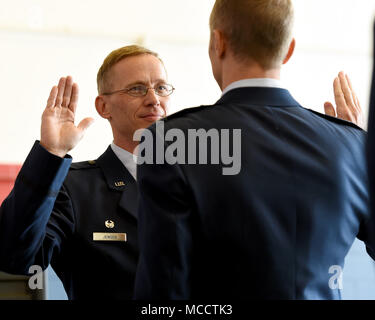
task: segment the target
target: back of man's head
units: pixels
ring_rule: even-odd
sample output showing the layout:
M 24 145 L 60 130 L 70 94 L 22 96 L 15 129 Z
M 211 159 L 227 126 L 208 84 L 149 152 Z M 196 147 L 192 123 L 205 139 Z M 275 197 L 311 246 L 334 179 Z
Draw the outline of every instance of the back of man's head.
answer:
M 97 83 L 98 93 L 101 94 L 111 89 L 110 71 L 113 66 L 120 61 L 129 57 L 137 56 L 147 54 L 152 55 L 158 58 L 163 65 L 163 61 L 160 58 L 157 53 L 146 48 L 138 45 L 130 45 L 123 47 L 119 48 L 111 52 L 105 59 L 97 74 Z
M 265 69 L 271 69 L 280 67 L 288 51 L 289 45 L 292 38 L 292 32 L 294 16 L 293 4 L 291 0 L 216 0 L 215 4 L 210 17 L 210 26 L 211 30 L 219 29 L 226 36 L 231 50 L 233 54 L 239 61 L 254 60 L 258 63 Z

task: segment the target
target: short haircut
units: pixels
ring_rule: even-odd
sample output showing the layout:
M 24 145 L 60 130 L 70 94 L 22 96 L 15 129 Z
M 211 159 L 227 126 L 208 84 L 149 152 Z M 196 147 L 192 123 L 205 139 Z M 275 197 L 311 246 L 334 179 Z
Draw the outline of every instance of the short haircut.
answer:
M 152 55 L 158 58 L 163 65 L 164 66 L 163 62 L 160 58 L 157 53 L 150 50 L 144 47 L 136 45 L 130 45 L 128 46 L 122 47 L 113 51 L 106 57 L 97 74 L 97 85 L 98 93 L 102 94 L 110 90 L 110 81 L 109 76 L 111 68 L 117 63 L 122 60 L 129 57 L 142 55 L 147 54 Z
M 292 36 L 292 32 L 294 19 L 294 12 L 293 5 L 291 0 L 216 0 L 210 18 L 210 26 L 211 30 L 217 29 L 223 32 L 224 36 L 228 39 L 229 45 L 235 57 L 244 60 L 252 59 L 259 63 L 263 68 L 268 69 L 279 67 L 282 63 L 287 53 Z

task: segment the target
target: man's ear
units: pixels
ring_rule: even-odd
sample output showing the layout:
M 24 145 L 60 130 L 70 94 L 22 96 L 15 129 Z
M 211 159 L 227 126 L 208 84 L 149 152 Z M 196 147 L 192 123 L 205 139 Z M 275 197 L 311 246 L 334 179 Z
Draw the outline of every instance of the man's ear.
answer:
M 227 42 L 225 37 L 222 31 L 216 29 L 212 31 L 212 38 L 213 44 L 212 42 L 213 48 L 213 49 L 217 57 L 221 59 L 225 56 L 227 48 Z
M 106 119 L 109 120 L 111 116 L 111 114 L 107 103 L 106 102 L 104 97 L 102 96 L 97 96 L 95 100 L 95 106 L 98 113 L 101 117 Z
M 296 43 L 295 38 L 293 38 L 289 46 L 289 47 L 286 57 L 284 59 L 282 64 L 286 64 L 289 60 L 290 59 L 294 52 Z

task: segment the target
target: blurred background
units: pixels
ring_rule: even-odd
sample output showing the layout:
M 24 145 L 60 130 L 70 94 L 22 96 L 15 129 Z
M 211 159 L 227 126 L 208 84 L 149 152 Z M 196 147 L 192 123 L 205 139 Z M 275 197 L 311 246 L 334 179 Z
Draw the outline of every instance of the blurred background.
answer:
M 97 119 L 78 146 L 70 153 L 75 161 L 96 159 L 113 140 L 109 124 L 97 115 L 94 105 L 96 94 L 96 74 L 105 57 L 114 49 L 131 44 L 143 45 L 159 53 L 167 68 L 170 82 L 177 88 L 172 99 L 172 112 L 188 107 L 214 103 L 220 96 L 220 91 L 213 78 L 207 52 L 209 34 L 208 19 L 214 0 L 139 0 L 135 1 L 125 0 L 63 0 L 0 0 L 0 91 L 1 95 L 0 138 L 0 164 L 19 165 L 23 162 L 35 140 L 40 138 L 40 119 L 51 87 L 57 83 L 60 76 L 72 75 L 80 87 L 80 99 L 77 114 L 77 120 L 90 116 Z M 342 70 L 349 74 L 367 119 L 372 60 L 372 24 L 375 12 L 375 1 L 371 0 L 295 0 L 296 19 L 295 24 L 295 35 L 297 43 L 295 54 L 283 70 L 282 80 L 291 93 L 304 107 L 324 112 L 323 105 L 325 101 L 333 101 L 332 83 L 335 76 Z M 375 299 L 375 270 L 373 262 L 367 256 L 362 243 L 355 242 L 346 260 L 343 295 L 345 299 Z M 48 270 L 47 299 L 66 299 L 66 295 L 52 270 Z

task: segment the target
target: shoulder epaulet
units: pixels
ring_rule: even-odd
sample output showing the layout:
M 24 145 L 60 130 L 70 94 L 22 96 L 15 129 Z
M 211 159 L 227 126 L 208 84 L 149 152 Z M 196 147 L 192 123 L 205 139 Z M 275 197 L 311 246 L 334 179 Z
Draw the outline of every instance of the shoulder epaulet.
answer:
M 183 109 L 164 118 L 164 121 L 167 121 L 173 119 L 177 117 L 184 116 L 184 115 L 193 113 L 212 107 L 211 105 L 202 105 L 200 106 L 187 108 Z
M 362 128 L 355 124 L 349 121 L 344 120 L 339 118 L 334 117 L 324 114 L 321 113 L 314 110 L 309 109 L 305 109 L 315 114 L 332 122 L 334 122 L 343 125 L 350 126 L 356 129 L 358 129 L 362 131 L 364 131 Z
M 90 160 L 88 161 L 76 162 L 71 164 L 70 169 L 73 170 L 86 169 L 95 168 L 97 167 L 96 160 Z

